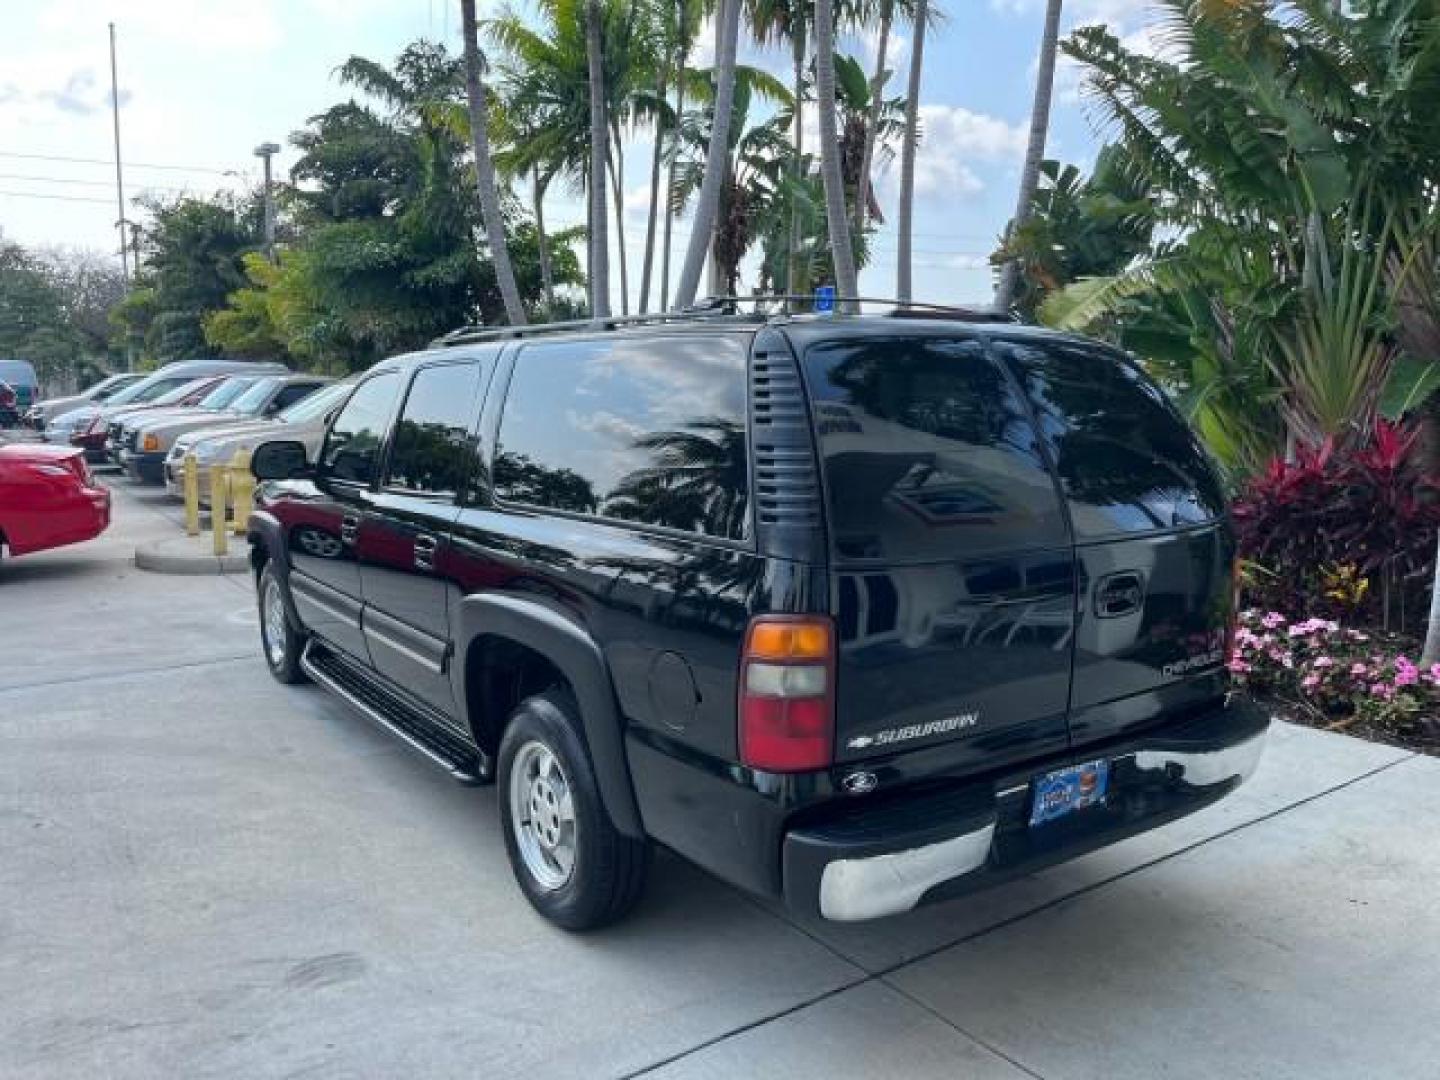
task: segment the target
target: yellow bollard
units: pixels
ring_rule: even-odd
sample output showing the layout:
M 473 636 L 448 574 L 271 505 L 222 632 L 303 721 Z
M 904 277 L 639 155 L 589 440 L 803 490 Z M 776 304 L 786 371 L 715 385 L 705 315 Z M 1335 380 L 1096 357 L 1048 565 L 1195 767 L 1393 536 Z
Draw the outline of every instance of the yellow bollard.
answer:
M 235 455 L 230 464 L 230 489 L 234 508 L 233 531 L 236 536 L 245 535 L 253 505 L 255 486 L 254 478 L 250 470 L 250 451 L 241 448 Z
M 183 489 L 185 508 L 186 533 L 190 536 L 199 536 L 199 497 L 198 464 L 194 453 L 189 453 L 183 458 Z
M 225 556 L 228 552 L 227 504 L 228 500 L 228 469 L 218 461 L 212 463 L 210 469 L 210 509 L 214 556 Z

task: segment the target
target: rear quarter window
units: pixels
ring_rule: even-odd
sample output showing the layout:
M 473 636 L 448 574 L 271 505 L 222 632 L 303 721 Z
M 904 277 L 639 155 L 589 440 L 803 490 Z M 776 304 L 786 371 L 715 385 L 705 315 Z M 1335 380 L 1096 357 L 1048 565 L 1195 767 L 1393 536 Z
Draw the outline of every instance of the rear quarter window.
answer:
M 508 388 L 493 467 L 495 494 L 503 501 L 730 540 L 741 540 L 747 533 L 749 493 L 746 424 L 746 339 L 739 336 L 697 335 L 586 340 L 529 345 L 519 352 Z
M 832 546 L 840 559 L 895 563 L 936 561 L 1069 545 L 1069 538 L 1055 485 L 1045 466 L 1035 428 L 1010 381 L 978 340 L 912 337 L 819 342 L 806 350 L 803 363 L 828 503 Z
M 1219 478 L 1201 443 L 1159 388 L 1123 355 L 1079 342 L 1050 341 L 1036 342 L 1001 341 L 995 348 L 1020 382 L 1037 415 L 1041 435 L 1058 474 L 1078 541 L 1158 531 L 1213 521 L 1225 512 L 1225 503 Z

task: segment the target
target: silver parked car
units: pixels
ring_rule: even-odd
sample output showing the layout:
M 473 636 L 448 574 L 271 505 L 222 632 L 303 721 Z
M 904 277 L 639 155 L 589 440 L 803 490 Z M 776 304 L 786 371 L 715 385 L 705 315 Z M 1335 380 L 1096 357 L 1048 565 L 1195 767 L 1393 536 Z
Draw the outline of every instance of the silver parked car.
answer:
M 130 478 L 144 482 L 163 483 L 165 462 L 176 439 L 189 432 L 226 426 L 242 420 L 254 420 L 272 417 L 331 383 L 330 378 L 314 375 L 288 375 L 257 378 L 224 409 L 141 418 L 138 422 L 127 427 L 119 440 L 119 459 Z
M 318 390 L 273 418 L 192 431 L 179 436 L 170 450 L 164 468 L 167 491 L 175 498 L 183 498 L 183 467 L 186 454 L 194 452 L 202 504 L 208 505 L 209 471 L 213 463 L 229 463 L 240 450 L 252 450 L 263 442 L 281 438 L 303 442 L 311 456 L 317 455 L 329 421 L 346 401 L 355 381 L 353 377 Z
M 42 432 L 50 421 L 66 412 L 88 404 L 106 402 L 123 389 L 147 377 L 145 372 L 117 373 L 106 377 L 77 393 L 72 395 L 50 398 L 35 403 L 26 414 L 25 419 L 30 426 Z

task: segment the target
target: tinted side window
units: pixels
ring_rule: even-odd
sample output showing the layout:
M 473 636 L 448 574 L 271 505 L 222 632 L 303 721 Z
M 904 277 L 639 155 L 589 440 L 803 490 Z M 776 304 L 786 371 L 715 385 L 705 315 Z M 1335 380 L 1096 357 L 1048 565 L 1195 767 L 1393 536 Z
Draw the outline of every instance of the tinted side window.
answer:
M 282 388 L 268 408 L 270 412 L 277 412 L 303 399 L 319 389 L 321 384 L 292 384 Z
M 470 432 L 475 417 L 481 367 L 477 363 L 464 363 L 422 368 L 416 373 L 396 427 L 385 482 L 386 487 L 422 494 L 452 497 L 460 490 L 473 457 Z
M 996 346 L 1021 381 L 1037 413 L 1067 499 L 1078 540 L 1158 530 L 1213 520 L 1225 511 L 1221 485 L 1201 445 L 1160 389 L 1125 359 L 1093 347 L 1066 342 L 1010 343 Z
M 494 465 L 495 494 L 507 501 L 673 528 L 732 540 L 744 536 L 749 504 L 745 408 L 746 342 L 738 337 L 688 336 L 546 344 L 527 347 L 519 353 L 509 388 Z
M 327 436 L 320 464 L 321 472 L 334 479 L 368 485 L 374 478 L 377 454 L 383 441 L 391 412 L 400 388 L 400 378 L 395 372 L 389 372 L 375 377 L 359 386 L 336 418 Z
M 1034 427 L 1008 380 L 978 341 L 911 338 L 820 343 L 808 349 L 803 361 L 829 503 L 832 541 L 840 558 L 916 562 L 1065 545 L 1069 540 L 1054 483 L 1045 466 Z

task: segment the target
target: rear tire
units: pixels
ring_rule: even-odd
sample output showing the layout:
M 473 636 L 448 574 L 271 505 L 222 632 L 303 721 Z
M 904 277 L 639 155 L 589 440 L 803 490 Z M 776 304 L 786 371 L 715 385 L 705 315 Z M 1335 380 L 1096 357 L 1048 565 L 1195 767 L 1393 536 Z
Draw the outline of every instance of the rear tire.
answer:
M 497 782 L 506 850 L 518 884 L 537 912 L 566 930 L 585 931 L 613 923 L 628 913 L 642 896 L 650 860 L 649 842 L 625 836 L 616 829 L 600 797 L 591 761 L 582 737 L 579 709 L 569 692 L 554 689 L 524 700 L 510 716 L 499 750 Z
M 266 664 L 275 680 L 285 684 L 298 684 L 309 681 L 300 664 L 306 637 L 293 621 L 286 605 L 279 577 L 272 562 L 267 562 L 257 580 L 257 592 L 262 650 Z

